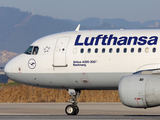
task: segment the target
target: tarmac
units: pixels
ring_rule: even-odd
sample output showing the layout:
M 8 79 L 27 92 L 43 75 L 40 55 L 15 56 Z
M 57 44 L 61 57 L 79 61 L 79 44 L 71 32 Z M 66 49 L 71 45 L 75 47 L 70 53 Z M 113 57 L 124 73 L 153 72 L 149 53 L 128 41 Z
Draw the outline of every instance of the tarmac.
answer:
M 74 116 L 69 115 L 68 117 L 65 112 L 65 107 L 70 103 L 0 103 L 0 119 L 77 119 L 81 120 L 86 119 L 160 119 L 160 107 L 150 108 L 146 109 L 138 108 L 130 108 L 125 106 L 121 103 L 78 103 L 78 106 L 80 110 L 78 115 Z

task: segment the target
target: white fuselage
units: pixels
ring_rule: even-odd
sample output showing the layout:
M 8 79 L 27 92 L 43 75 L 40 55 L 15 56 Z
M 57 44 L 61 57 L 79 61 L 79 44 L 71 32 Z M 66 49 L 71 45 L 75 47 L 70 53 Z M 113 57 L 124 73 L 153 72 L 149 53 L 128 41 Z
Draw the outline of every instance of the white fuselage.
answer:
M 12 59 L 5 67 L 5 71 L 8 77 L 15 81 L 25 84 L 30 85 L 41 87 L 53 88 L 57 89 L 75 89 L 80 90 L 85 89 L 96 90 L 107 89 L 118 89 L 118 85 L 120 78 L 128 74 L 131 74 L 138 71 L 152 69 L 156 69 L 160 67 L 160 40 L 159 42 L 160 34 L 160 30 L 105 30 L 101 31 L 78 31 L 68 32 L 50 35 L 37 40 L 31 44 L 31 46 L 40 48 L 39 49 L 37 54 L 26 54 L 24 53 Z

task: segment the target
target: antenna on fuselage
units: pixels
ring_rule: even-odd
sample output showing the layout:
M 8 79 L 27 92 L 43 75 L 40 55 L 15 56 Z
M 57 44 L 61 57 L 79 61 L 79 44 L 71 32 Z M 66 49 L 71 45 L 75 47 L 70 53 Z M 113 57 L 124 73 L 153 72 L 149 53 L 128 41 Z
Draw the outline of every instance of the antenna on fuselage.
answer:
M 80 23 L 75 30 L 75 31 L 79 31 L 80 27 Z

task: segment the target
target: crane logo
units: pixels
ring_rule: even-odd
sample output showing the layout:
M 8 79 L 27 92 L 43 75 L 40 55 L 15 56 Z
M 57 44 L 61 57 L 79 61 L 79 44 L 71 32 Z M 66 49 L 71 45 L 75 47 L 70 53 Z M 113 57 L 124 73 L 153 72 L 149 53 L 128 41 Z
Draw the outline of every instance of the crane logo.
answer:
M 36 66 L 36 62 L 33 58 L 28 61 L 28 66 L 30 69 L 34 69 Z

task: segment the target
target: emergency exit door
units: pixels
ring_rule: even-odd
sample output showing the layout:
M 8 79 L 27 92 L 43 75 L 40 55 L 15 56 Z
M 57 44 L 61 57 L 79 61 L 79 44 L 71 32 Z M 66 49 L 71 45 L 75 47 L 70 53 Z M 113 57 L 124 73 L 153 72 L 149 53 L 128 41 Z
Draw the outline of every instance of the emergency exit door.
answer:
M 62 37 L 58 38 L 55 48 L 54 54 L 53 57 L 54 57 L 53 60 L 53 66 L 56 67 L 67 67 L 66 58 L 67 46 L 69 41 L 69 37 Z

